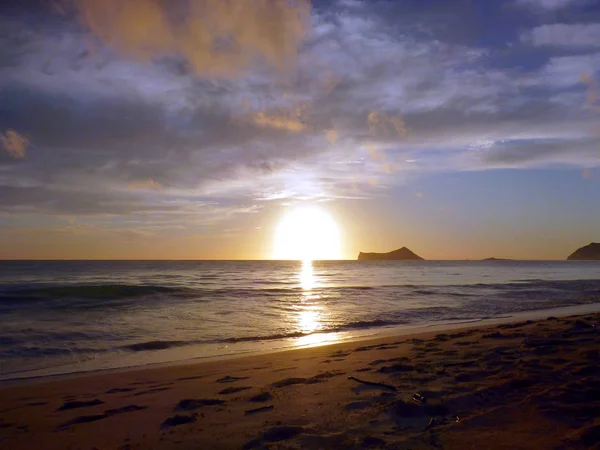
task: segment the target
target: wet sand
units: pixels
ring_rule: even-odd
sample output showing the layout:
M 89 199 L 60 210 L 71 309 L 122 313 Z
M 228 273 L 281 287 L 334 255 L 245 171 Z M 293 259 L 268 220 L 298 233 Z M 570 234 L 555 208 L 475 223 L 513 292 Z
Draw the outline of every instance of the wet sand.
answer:
M 501 449 L 567 449 L 600 448 L 600 314 L 548 319 L 355 342 L 219 361 L 84 376 L 0 387 L 0 449 L 95 449 L 178 448 L 185 449 L 286 448 Z

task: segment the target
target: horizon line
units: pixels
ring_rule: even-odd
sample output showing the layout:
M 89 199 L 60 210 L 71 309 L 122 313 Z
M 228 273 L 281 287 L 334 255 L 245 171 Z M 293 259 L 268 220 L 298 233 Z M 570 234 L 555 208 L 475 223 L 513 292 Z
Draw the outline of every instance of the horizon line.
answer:
M 251 262 L 303 262 L 303 259 L 245 259 L 233 258 L 206 259 L 180 258 L 176 259 L 162 258 L 140 258 L 136 259 L 122 258 L 42 258 L 0 258 L 0 262 L 21 261 L 28 261 L 33 262 L 38 261 L 55 262 L 78 261 L 178 261 L 204 261 L 209 262 L 228 261 Z M 513 261 L 582 261 L 580 260 L 569 260 L 566 258 L 540 259 L 542 258 L 497 258 L 493 261 L 488 258 L 455 258 L 451 259 L 432 259 L 410 260 L 365 260 L 360 262 L 387 261 L 416 262 L 464 261 L 472 261 L 479 262 L 488 261 L 492 262 Z M 351 259 L 341 258 L 339 259 L 315 259 L 309 261 L 323 261 L 327 262 L 340 261 L 360 261 L 357 259 Z

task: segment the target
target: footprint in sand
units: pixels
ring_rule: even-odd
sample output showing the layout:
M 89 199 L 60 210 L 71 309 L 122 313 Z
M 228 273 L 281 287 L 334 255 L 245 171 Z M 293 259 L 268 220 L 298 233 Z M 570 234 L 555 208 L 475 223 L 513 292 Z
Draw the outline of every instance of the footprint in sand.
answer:
M 70 410 L 78 408 L 95 406 L 97 405 L 104 404 L 104 402 L 98 399 L 96 399 L 89 401 L 69 401 L 64 403 L 61 407 L 56 410 L 61 411 Z
M 250 377 L 240 377 L 230 376 L 226 376 L 216 380 L 216 382 L 221 383 L 230 383 L 242 380 L 248 379 Z
M 191 415 L 177 415 L 167 418 L 161 425 L 161 429 L 170 428 L 176 426 L 197 422 L 197 417 L 196 413 Z
M 87 415 L 77 417 L 57 427 L 58 430 L 64 429 L 74 425 L 92 422 L 105 419 L 112 416 L 120 414 L 142 410 L 146 409 L 148 406 L 129 405 L 119 408 L 106 410 L 103 414 Z
M 193 376 L 178 378 L 177 382 L 178 381 L 183 381 L 194 380 L 204 378 L 204 375 L 196 375 L 198 376 Z
M 219 392 L 219 394 L 223 395 L 227 395 L 232 394 L 246 390 L 252 389 L 252 387 L 250 386 L 243 386 L 239 387 L 229 387 L 224 389 Z
M 344 375 L 344 372 L 336 371 L 331 372 L 326 372 L 318 374 L 310 378 L 306 378 L 296 377 L 289 378 L 278 381 L 271 385 L 276 388 L 280 388 L 294 385 L 299 384 L 314 384 L 324 382 L 328 379 L 334 377 Z
M 345 411 L 353 411 L 362 410 L 367 408 L 371 406 L 371 403 L 367 401 L 358 401 L 354 402 L 351 402 L 344 406 Z
M 304 378 L 295 377 L 293 378 L 289 378 L 278 381 L 272 384 L 272 386 L 276 388 L 280 388 L 294 385 L 299 384 L 305 384 L 308 379 Z
M 104 419 L 108 417 L 107 415 L 103 414 L 99 414 L 95 415 L 80 416 L 65 423 L 57 427 L 57 429 L 64 429 L 69 427 L 73 425 L 92 422 Z
M 165 391 L 169 389 L 170 388 L 164 387 L 160 387 L 162 388 L 158 388 L 150 389 L 133 394 L 133 396 L 137 396 L 154 393 Z
M 124 413 L 136 411 L 143 410 L 147 408 L 147 406 L 140 406 L 133 404 L 117 408 L 104 411 L 107 416 L 111 416 Z
M 176 411 L 193 411 L 205 406 L 212 406 L 225 404 L 226 402 L 222 400 L 216 399 L 184 399 L 177 404 L 175 408 Z
M 252 415 L 258 413 L 269 411 L 274 409 L 274 406 L 272 405 L 262 407 L 248 410 L 245 411 L 245 415 Z
M 284 368 L 281 368 L 272 370 L 272 372 L 279 372 L 293 370 L 298 368 L 296 367 L 288 367 Z
M 164 387 L 171 386 L 175 383 L 173 382 L 168 382 L 166 383 L 162 383 L 149 386 L 147 387 L 150 389 L 160 388 Z
M 350 355 L 352 353 L 350 352 L 346 352 L 338 351 L 328 356 L 331 358 L 344 358 Z
M 269 401 L 273 399 L 273 396 L 268 392 L 263 392 L 252 397 L 247 401 L 252 402 L 265 402 Z
M 385 359 L 379 359 L 375 360 L 368 364 L 371 366 L 379 365 L 384 363 L 395 362 L 408 362 L 410 358 L 404 357 L 397 357 L 399 358 Z
M 26 406 L 32 407 L 33 406 L 42 406 L 48 404 L 48 402 L 42 401 L 40 402 L 34 402 L 26 404 Z
M 394 364 L 390 366 L 384 366 L 378 369 L 378 372 L 386 374 L 387 373 L 395 373 L 410 372 L 414 370 L 414 366 L 408 364 L 404 364 L 400 363 L 398 364 Z
M 261 436 L 246 443 L 242 448 L 245 449 L 250 449 L 258 446 L 265 442 L 268 443 L 284 441 L 295 437 L 306 430 L 302 427 L 298 426 L 278 426 L 267 429 Z
M 107 394 L 121 393 L 134 391 L 136 389 L 132 388 L 113 388 L 105 392 Z

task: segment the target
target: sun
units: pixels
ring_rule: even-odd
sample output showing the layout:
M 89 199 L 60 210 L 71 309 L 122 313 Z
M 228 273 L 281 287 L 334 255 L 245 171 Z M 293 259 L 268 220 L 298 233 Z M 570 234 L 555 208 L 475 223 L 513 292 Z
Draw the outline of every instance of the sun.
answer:
M 284 215 L 277 226 L 274 238 L 274 244 L 273 259 L 306 260 L 327 260 L 340 258 L 340 233 L 337 225 L 333 219 L 325 210 L 315 207 L 303 207 L 291 211 Z

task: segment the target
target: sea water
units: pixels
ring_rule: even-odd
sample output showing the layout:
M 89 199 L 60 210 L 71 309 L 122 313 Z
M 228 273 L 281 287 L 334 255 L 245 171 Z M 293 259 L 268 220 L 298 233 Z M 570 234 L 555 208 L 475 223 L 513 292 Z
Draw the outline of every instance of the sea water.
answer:
M 287 261 L 0 261 L 0 379 L 4 379 L 126 367 L 145 364 L 214 357 L 329 343 L 355 337 L 373 336 L 389 328 L 472 321 L 513 315 L 519 312 L 600 302 L 600 262 L 542 261 L 319 261 L 309 262 Z

